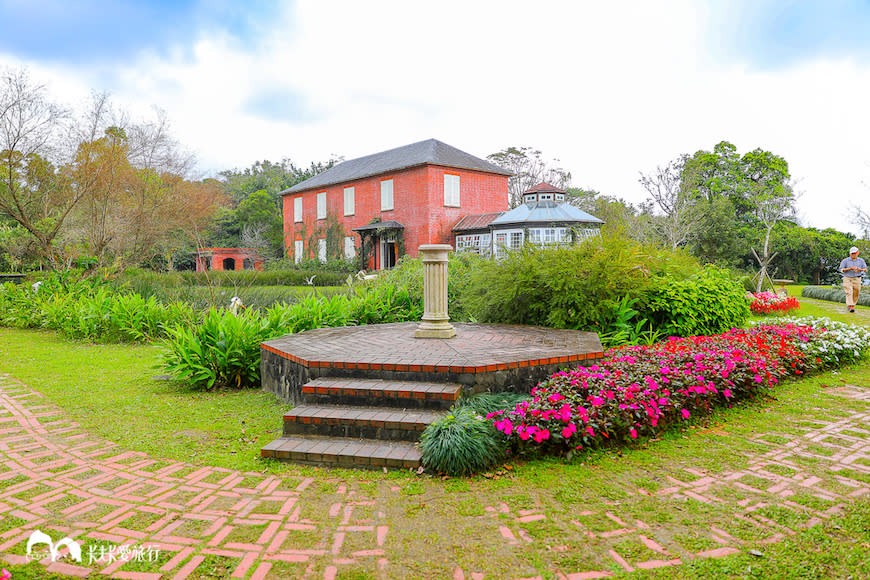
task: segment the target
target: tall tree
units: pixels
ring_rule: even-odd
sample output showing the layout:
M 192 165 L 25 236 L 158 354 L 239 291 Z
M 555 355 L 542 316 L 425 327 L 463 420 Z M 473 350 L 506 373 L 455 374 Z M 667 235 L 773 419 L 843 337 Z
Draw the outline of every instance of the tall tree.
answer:
M 83 195 L 82 201 L 72 217 L 71 235 L 103 264 L 117 259 L 136 263 L 172 253 L 173 246 L 186 245 L 179 236 L 193 221 L 200 227 L 222 199 L 216 182 L 200 184 L 186 179 L 194 160 L 172 137 L 165 113 L 157 109 L 154 119 L 135 121 L 114 110 L 107 94 L 93 94 L 91 106 L 74 127 L 74 139 L 78 144 L 71 170 L 74 185 Z
M 712 152 L 700 151 L 686 159 L 682 174 L 683 185 L 713 206 L 718 203 L 720 211 L 724 199 L 733 209 L 733 217 L 726 212 L 718 211 L 719 215 L 731 224 L 712 224 L 707 216 L 706 227 L 716 226 L 717 231 L 738 232 L 746 228 L 758 228 L 762 232 L 761 255 L 756 257 L 760 268 L 759 281 L 767 274 L 773 256 L 770 252 L 770 234 L 775 225 L 793 214 L 794 206 L 794 195 L 787 162 L 782 157 L 758 148 L 740 156 L 734 145 L 723 140 L 715 146 Z M 702 231 L 699 236 L 710 240 L 710 235 Z
M 567 189 L 570 185 L 571 173 L 555 165 L 559 163 L 558 158 L 548 162 L 543 159 L 541 151 L 528 147 L 508 147 L 500 151 L 487 156 L 488 160 L 513 173 L 508 183 L 509 194 L 508 203 L 511 208 L 517 207 L 522 201 L 522 193 L 541 182 L 546 182 L 562 189 Z
M 644 243 L 651 241 L 654 237 L 652 225 L 652 205 L 648 202 L 644 202 L 636 206 L 622 199 L 602 194 L 595 190 L 590 190 L 570 187 L 566 189 L 568 203 L 604 221 L 602 231 L 604 235 L 624 236 Z
M 41 255 L 53 266 L 58 266 L 62 260 L 53 250 L 55 240 L 61 232 L 65 221 L 83 194 L 72 186 L 69 176 L 58 167 L 61 149 L 58 140 L 69 117 L 68 111 L 49 100 L 45 86 L 33 83 L 25 70 L 4 73 L 0 79 L 0 213 L 5 214 L 26 229 L 36 239 Z
M 800 282 L 818 285 L 840 277 L 837 269 L 845 249 L 853 244 L 853 237 L 849 234 L 832 229 L 818 230 L 814 228 L 806 228 L 782 221 L 772 230 L 773 243 L 778 250 L 778 272 L 782 272 L 781 277 L 789 278 Z
M 325 162 L 313 162 L 306 168 L 297 167 L 289 158 L 276 163 L 265 160 L 256 162 L 250 167 L 243 170 L 234 169 L 220 172 L 222 187 L 232 206 L 218 213 L 204 237 L 207 243 L 233 247 L 241 245 L 261 248 L 268 255 L 279 257 L 285 255 L 283 232 L 282 202 L 280 192 L 322 172 L 341 161 L 340 157 L 334 157 Z
M 651 174 L 640 174 L 639 181 L 661 213 L 653 222 L 655 230 L 666 246 L 672 249 L 683 246 L 693 238 L 704 221 L 703 208 L 699 207 L 697 194 L 684 182 L 685 168 L 688 157 L 685 155 L 670 162 L 664 167 L 659 167 Z

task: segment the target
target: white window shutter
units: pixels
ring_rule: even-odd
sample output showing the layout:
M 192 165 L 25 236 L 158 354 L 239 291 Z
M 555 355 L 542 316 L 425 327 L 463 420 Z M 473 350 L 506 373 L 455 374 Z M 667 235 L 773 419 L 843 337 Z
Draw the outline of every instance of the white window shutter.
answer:
M 344 189 L 344 216 L 355 215 L 355 187 L 348 187 Z
M 381 211 L 394 210 L 393 185 L 393 180 L 389 179 L 381 182 Z
M 294 222 L 303 222 L 303 215 L 302 196 L 294 198 Z
M 326 202 L 326 192 L 322 192 L 317 194 L 317 219 L 325 219 L 327 211 Z

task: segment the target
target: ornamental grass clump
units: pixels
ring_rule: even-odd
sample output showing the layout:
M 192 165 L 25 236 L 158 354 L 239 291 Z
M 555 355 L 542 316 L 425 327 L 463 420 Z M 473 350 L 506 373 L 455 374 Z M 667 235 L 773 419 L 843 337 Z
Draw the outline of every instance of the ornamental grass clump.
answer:
M 756 315 L 779 314 L 788 312 L 798 309 L 800 306 L 799 302 L 793 297 L 782 297 L 772 292 L 758 292 L 752 294 L 750 306 L 752 313 Z
M 471 407 L 459 407 L 451 410 L 450 414 L 439 421 L 428 426 L 421 436 L 420 442 L 423 466 L 436 472 L 457 476 L 465 476 L 488 470 L 504 459 L 507 445 L 506 438 L 492 428 L 491 422 L 478 413 Z
M 542 450 L 562 453 L 628 441 L 646 435 L 654 435 L 669 425 L 711 412 L 716 405 L 729 405 L 732 401 L 754 397 L 787 377 L 800 375 L 824 362 L 811 358 L 811 351 L 798 345 L 815 342 L 825 331 L 808 325 L 785 324 L 758 326 L 705 337 L 674 338 L 655 345 L 613 349 L 602 364 L 556 373 L 532 390 L 531 397 L 512 408 L 487 414 L 496 429 L 508 437 L 518 450 Z

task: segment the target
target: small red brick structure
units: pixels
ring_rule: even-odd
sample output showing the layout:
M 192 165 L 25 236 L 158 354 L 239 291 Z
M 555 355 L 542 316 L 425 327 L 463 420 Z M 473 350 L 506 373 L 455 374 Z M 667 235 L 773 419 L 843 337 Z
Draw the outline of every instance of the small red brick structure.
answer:
M 247 270 L 251 269 L 262 270 L 264 262 L 255 248 L 199 248 L 196 253 L 196 271 L 201 272 L 207 270 L 219 271 L 230 270 Z
M 362 266 L 368 269 L 390 268 L 403 253 L 416 257 L 419 245 L 453 242 L 453 226 L 465 215 L 508 210 L 508 183 L 509 171 L 434 139 L 424 141 L 341 163 L 282 192 L 284 232 L 288 255 L 298 261 L 304 258 L 354 258 L 365 248 Z

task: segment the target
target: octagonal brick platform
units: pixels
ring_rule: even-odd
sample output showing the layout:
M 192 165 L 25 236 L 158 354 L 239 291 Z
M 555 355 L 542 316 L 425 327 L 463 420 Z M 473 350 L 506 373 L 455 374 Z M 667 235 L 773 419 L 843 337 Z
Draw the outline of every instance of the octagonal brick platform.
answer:
M 405 323 L 317 329 L 265 342 L 261 346 L 261 376 L 264 389 L 297 406 L 283 416 L 283 435 L 261 449 L 261 456 L 298 462 L 366 467 L 418 467 L 421 457 L 416 442 L 426 426 L 445 414 L 462 393 L 513 391 L 529 392 L 533 386 L 561 368 L 597 362 L 603 355 L 597 333 L 508 325 L 455 324 L 456 336 L 450 339 L 418 339 L 413 336 L 418 323 Z
M 301 386 L 319 377 L 348 377 L 459 383 L 466 392 L 529 391 L 536 384 L 561 368 L 579 364 L 591 364 L 602 357 L 602 346 L 596 333 L 526 326 L 455 323 L 456 337 L 449 339 L 414 339 L 417 322 L 316 329 L 261 343 L 261 372 L 263 388 L 288 402 L 299 403 L 302 399 Z

